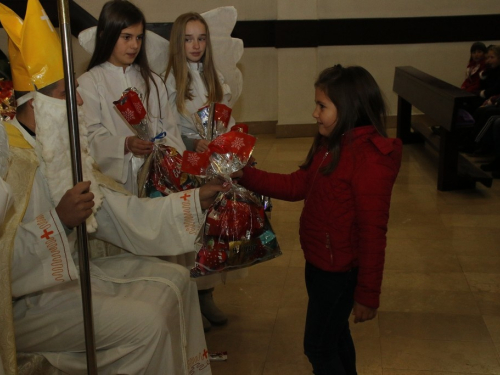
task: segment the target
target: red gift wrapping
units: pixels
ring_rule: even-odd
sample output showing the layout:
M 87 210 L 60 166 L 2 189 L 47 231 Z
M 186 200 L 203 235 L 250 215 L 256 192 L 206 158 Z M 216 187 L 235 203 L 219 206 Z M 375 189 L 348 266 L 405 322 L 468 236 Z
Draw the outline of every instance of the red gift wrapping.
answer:
M 181 171 L 182 158 L 175 148 L 163 145 L 156 145 L 157 149 L 154 155 L 155 159 L 151 171 L 150 177 L 156 189 L 164 195 L 168 195 L 172 192 L 177 192 L 194 188 L 198 186 L 197 182 L 186 173 Z
M 205 234 L 212 236 L 220 236 L 220 238 L 235 241 L 249 238 L 258 235 L 262 232 L 264 225 L 264 212 L 263 208 L 249 202 L 241 202 L 233 200 L 228 200 L 224 198 L 220 203 L 209 210 L 206 220 Z
M 139 125 L 146 115 L 146 111 L 141 100 L 136 92 L 132 90 L 128 90 L 123 93 L 121 98 L 117 101 L 113 102 L 116 107 L 129 124 L 133 126 Z

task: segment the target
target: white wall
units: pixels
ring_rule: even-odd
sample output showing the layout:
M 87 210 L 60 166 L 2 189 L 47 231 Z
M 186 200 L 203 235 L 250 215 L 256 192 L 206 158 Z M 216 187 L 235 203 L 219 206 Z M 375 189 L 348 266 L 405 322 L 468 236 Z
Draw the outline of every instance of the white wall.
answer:
M 236 121 L 276 121 L 280 124 L 291 124 L 312 123 L 311 113 L 314 99 L 313 82 L 321 70 L 337 63 L 363 66 L 371 72 L 381 87 L 388 101 L 390 114 L 396 114 L 396 97 L 392 91 L 392 84 L 395 66 L 411 65 L 452 84 L 459 86 L 463 79 L 471 43 L 462 43 L 362 46 L 338 46 L 314 48 L 281 49 L 269 48 L 247 48 L 238 66 L 243 71 L 244 83 L 243 92 L 233 111 Z M 472 3 L 468 0 L 335 0 L 274 0 L 232 0 L 181 1 L 167 0 L 133 0 L 144 12 L 148 22 L 171 22 L 181 13 L 193 10 L 201 12 L 225 5 L 233 5 L 238 9 L 239 20 L 308 19 L 438 16 L 477 14 L 500 14 L 500 0 L 480 0 Z M 90 57 L 75 41 L 74 46 L 75 69 L 78 75 L 84 72 Z M 76 0 L 79 4 L 97 18 L 105 0 Z M 5 32 L 0 30 L 0 48 L 6 52 Z M 500 44 L 500 41 L 482 41 L 488 44 Z

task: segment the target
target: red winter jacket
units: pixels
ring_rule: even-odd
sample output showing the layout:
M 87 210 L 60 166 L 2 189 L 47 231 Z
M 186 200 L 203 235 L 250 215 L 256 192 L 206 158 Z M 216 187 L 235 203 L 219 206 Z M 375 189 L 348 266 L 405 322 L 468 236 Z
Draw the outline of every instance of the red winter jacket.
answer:
M 363 126 L 354 129 L 343 137 L 340 158 L 337 168 L 327 177 L 318 171 L 321 166 L 325 166 L 332 158 L 324 147 L 319 149 L 310 166 L 307 170 L 300 169 L 292 174 L 269 173 L 248 167 L 244 168 L 244 175 L 240 184 L 257 193 L 284 200 L 291 201 L 305 200 L 300 220 L 300 241 L 306 260 L 320 269 L 333 272 L 344 272 L 359 266 L 358 281 L 354 298 L 359 304 L 378 309 L 384 262 L 387 226 L 392 188 L 399 170 L 402 156 L 402 144 L 400 140 L 381 137 L 373 126 Z

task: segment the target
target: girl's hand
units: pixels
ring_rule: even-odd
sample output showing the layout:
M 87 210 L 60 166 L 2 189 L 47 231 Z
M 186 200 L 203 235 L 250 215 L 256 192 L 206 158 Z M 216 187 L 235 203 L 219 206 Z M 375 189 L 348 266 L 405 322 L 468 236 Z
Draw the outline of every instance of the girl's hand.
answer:
M 353 307 L 352 315 L 354 316 L 354 323 L 362 322 L 366 321 L 371 320 L 377 315 L 377 309 L 372 308 L 362 305 L 355 301 Z
M 230 176 L 232 179 L 238 179 L 242 178 L 244 174 L 243 170 L 239 170 L 237 171 L 232 173 Z
M 199 198 L 202 209 L 208 209 L 213 203 L 216 197 L 219 192 L 227 192 L 230 188 L 230 184 L 226 182 L 223 183 L 220 179 L 215 178 L 199 188 Z
M 194 140 L 193 145 L 194 143 L 194 148 L 196 152 L 201 153 L 207 150 L 210 142 L 206 141 L 208 140 L 201 139 L 197 139 L 199 140 Z
M 126 154 L 131 151 L 135 155 L 149 155 L 153 151 L 153 147 L 154 143 L 149 141 L 142 140 L 136 136 L 130 136 L 125 139 L 124 152 Z

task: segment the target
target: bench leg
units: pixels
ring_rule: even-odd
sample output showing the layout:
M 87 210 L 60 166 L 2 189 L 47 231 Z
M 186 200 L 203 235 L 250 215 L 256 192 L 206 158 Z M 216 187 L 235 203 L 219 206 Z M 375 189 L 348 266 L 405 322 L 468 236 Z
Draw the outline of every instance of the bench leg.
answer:
M 441 191 L 446 191 L 460 189 L 475 188 L 475 181 L 458 175 L 458 153 L 459 137 L 457 136 L 457 132 L 450 132 L 441 127 L 438 168 L 438 179 L 437 188 Z
M 412 105 L 407 101 L 400 96 L 398 96 L 397 124 L 397 137 L 401 139 L 404 144 L 414 143 L 417 142 L 422 142 L 422 137 L 418 134 L 411 131 L 411 123 Z

